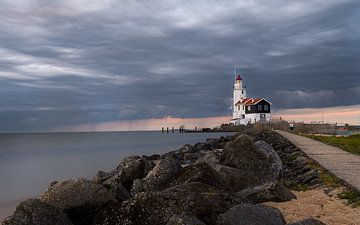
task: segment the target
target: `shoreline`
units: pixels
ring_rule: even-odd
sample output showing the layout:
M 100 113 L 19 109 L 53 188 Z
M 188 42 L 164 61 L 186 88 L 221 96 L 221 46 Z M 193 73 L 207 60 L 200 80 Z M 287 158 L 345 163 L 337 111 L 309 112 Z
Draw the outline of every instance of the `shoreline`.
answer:
M 284 217 L 288 223 L 303 220 L 309 215 L 324 222 L 328 225 L 334 225 L 330 219 L 325 221 L 316 214 L 306 213 L 306 200 L 321 199 L 321 201 L 313 202 L 314 207 L 320 207 L 319 202 L 331 202 L 336 201 L 323 193 L 327 187 L 323 182 L 318 169 L 313 167 L 312 162 L 306 155 L 287 140 L 274 132 L 251 128 L 242 132 L 246 136 L 238 134 L 219 138 L 209 138 L 204 142 L 193 145 L 186 144 L 179 149 L 159 155 L 141 156 L 132 156 L 124 158 L 114 171 L 106 172 L 99 171 L 91 181 L 84 179 L 72 179 L 65 181 L 52 183 L 49 188 L 40 198 L 40 202 L 26 202 L 32 211 L 32 204 L 47 204 L 41 207 L 56 206 L 59 210 L 80 200 L 77 204 L 87 207 L 92 204 L 98 205 L 109 201 L 114 203 L 107 203 L 104 209 L 94 214 L 91 208 L 84 208 L 83 213 L 87 210 L 92 213 L 86 216 L 91 223 L 99 224 L 116 218 L 120 224 L 125 221 L 133 221 L 129 224 L 148 224 L 137 217 L 148 218 L 151 224 L 165 224 L 170 221 L 186 218 L 190 215 L 177 215 L 176 212 L 182 207 L 187 208 L 192 201 L 174 205 L 170 201 L 182 201 L 192 196 L 194 202 L 200 201 L 198 206 L 192 206 L 191 219 L 200 220 L 205 224 L 214 225 L 217 217 L 221 225 L 229 223 L 230 215 L 235 206 L 236 210 L 242 207 L 250 207 L 254 213 L 260 213 L 256 207 L 272 206 L 268 213 L 275 216 L 275 207 L 281 210 L 280 217 Z M 85 186 L 87 191 L 95 188 L 95 193 L 108 192 L 105 202 L 101 203 L 89 201 L 88 193 L 72 188 L 80 186 Z M 273 185 L 251 190 L 251 186 L 265 183 L 252 183 L 252 176 L 259 178 L 254 182 L 276 183 L 275 190 Z M 14 201 L 0 205 L 0 210 L 8 209 L 19 201 Z M 336 203 L 346 211 L 350 208 L 337 198 Z M 239 168 L 244 168 L 247 175 L 239 178 L 239 172 L 234 172 Z M 76 224 L 81 215 L 71 214 L 70 220 Z M 294 190 L 307 187 L 305 191 L 291 191 L 287 188 Z M 210 192 L 215 192 L 204 199 L 200 198 Z M 61 213 L 62 219 L 67 219 L 67 215 Z M 216 209 L 219 204 L 228 206 Z M 243 200 L 252 203 L 245 206 Z M 330 218 L 334 216 L 330 212 L 326 212 Z M 187 194 L 199 192 L 196 196 Z M 263 168 L 258 171 L 258 163 Z M 132 210 L 141 214 L 131 214 Z M 250 185 L 246 190 L 243 184 Z M 118 209 L 120 214 L 113 215 Z M 242 153 L 237 150 L 242 149 L 246 151 Z M 299 200 L 293 200 L 296 194 Z M 258 162 L 248 163 L 254 159 Z M 137 211 L 146 207 L 145 211 Z M 255 219 L 262 218 L 259 214 Z M 253 190 L 258 194 L 252 195 Z M 72 196 L 81 196 L 72 199 Z M 242 169 L 240 173 L 245 174 Z M 123 202 L 122 206 L 117 204 Z M 169 210 L 175 214 L 168 213 Z M 242 167 L 245 162 L 246 167 Z

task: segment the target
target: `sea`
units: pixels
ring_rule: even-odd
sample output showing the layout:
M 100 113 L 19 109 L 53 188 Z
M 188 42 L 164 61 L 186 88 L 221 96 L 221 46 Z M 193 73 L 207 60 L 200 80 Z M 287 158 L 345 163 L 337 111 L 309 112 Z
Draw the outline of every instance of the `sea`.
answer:
M 105 171 L 110 171 L 116 168 L 116 167 L 124 157 L 132 155 L 144 155 L 159 154 L 178 149 L 185 144 L 194 144 L 198 142 L 203 142 L 208 138 L 213 138 L 230 135 L 233 133 L 162 133 L 159 131 L 144 131 L 142 132 L 95 132 L 73 133 L 38 133 L 16 134 L 0 134 L 0 223 L 5 216 L 7 216 L 12 213 L 17 203 L 24 199 L 37 197 L 46 190 L 47 186 L 53 181 L 60 181 L 75 177 L 84 177 L 90 179 L 100 170 Z

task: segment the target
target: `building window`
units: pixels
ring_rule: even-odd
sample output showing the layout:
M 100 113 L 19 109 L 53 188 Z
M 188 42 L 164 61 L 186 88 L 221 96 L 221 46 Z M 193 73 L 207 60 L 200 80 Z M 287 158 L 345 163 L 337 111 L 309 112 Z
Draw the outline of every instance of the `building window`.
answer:
M 267 110 L 265 111 L 269 110 L 269 109 L 268 105 L 264 105 L 264 110 Z
M 244 91 L 242 89 L 242 94 L 244 94 Z
M 262 105 L 258 105 L 257 108 L 258 106 L 258 110 L 262 110 Z
M 251 106 L 248 106 L 248 110 L 250 111 L 251 110 Z
M 238 110 L 240 110 L 240 105 L 238 105 Z
M 245 119 L 245 115 L 243 113 L 242 115 L 242 119 Z

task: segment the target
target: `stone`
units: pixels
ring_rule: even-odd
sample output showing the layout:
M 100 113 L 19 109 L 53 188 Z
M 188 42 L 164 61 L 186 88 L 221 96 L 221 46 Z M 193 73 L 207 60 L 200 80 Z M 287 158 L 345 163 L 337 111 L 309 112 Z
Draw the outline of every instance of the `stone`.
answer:
M 287 225 L 326 225 L 326 224 L 318 220 L 311 218 L 309 218 L 307 219 L 293 223 Z
M 66 214 L 59 209 L 53 206 L 46 203 L 42 202 L 38 199 L 30 199 L 20 203 L 17 207 L 13 215 L 5 219 L 2 224 L 5 225 L 74 225 L 70 220 Z
M 183 212 L 189 213 L 208 225 L 214 225 L 219 214 L 224 212 L 235 204 L 242 203 L 242 200 L 237 198 L 237 196 L 231 193 L 222 191 L 215 187 L 197 182 L 193 182 L 171 187 L 162 191 L 141 192 L 137 193 L 131 198 L 123 202 L 120 211 L 117 215 L 117 219 L 113 217 L 102 218 L 102 221 L 114 220 L 113 225 L 149 225 L 153 224 L 160 225 L 166 225 L 173 215 L 177 215 Z
M 44 202 L 58 208 L 66 213 L 72 222 L 77 225 L 87 224 L 91 223 L 98 210 L 105 204 L 109 202 L 116 202 L 116 200 L 112 194 L 104 187 L 101 185 L 85 179 L 83 178 L 76 179 L 72 179 L 57 183 L 49 188 L 46 192 L 42 194 L 41 199 Z
M 173 180 L 169 186 L 176 186 L 181 184 L 185 184 L 195 182 L 197 182 L 205 184 L 216 187 L 217 188 L 225 190 L 230 190 L 230 188 L 220 175 L 220 174 L 215 171 L 212 167 L 205 163 L 200 163 L 192 165 L 191 165 L 181 169 L 176 175 Z
M 117 174 L 121 184 L 129 191 L 130 191 L 133 185 L 133 181 L 137 179 L 141 179 L 144 178 L 153 167 L 154 165 L 148 160 L 144 157 L 136 156 L 129 156 L 122 160 L 120 164 L 116 169 Z
M 186 144 L 179 149 L 179 153 L 194 153 L 196 151 L 196 147 L 195 149 L 192 145 L 188 144 Z
M 101 185 L 108 189 L 113 195 L 119 203 L 128 199 L 129 197 L 130 199 L 130 195 L 126 188 L 122 185 L 118 176 L 114 176 L 104 181 Z
M 230 209 L 218 217 L 217 225 L 276 225 L 285 225 L 285 220 L 283 216 L 279 210 L 275 208 L 268 206 L 262 205 L 260 204 L 256 205 L 245 203 L 236 206 Z
M 166 225 L 207 225 L 194 216 L 184 212 L 180 214 L 176 214 L 172 216 L 169 220 Z
M 113 174 L 106 172 L 102 171 L 98 171 L 98 173 L 94 176 L 93 180 L 94 182 L 99 184 L 103 182 L 113 176 Z
M 148 173 L 146 177 L 141 180 L 138 179 L 134 184 L 134 188 L 132 190 L 133 194 L 141 191 L 158 191 L 164 189 L 166 184 L 173 179 L 177 172 L 181 169 L 180 162 L 177 160 L 173 158 L 166 158 L 158 161 L 154 168 Z

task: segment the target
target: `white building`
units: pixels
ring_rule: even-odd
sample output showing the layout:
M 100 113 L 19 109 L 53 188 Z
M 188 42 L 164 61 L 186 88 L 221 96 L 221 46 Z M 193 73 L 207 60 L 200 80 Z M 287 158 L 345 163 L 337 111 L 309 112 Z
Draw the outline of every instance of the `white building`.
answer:
M 232 104 L 233 112 L 233 117 L 230 122 L 236 125 L 240 125 L 253 124 L 260 121 L 264 122 L 265 121 L 270 121 L 271 117 L 271 112 L 270 108 L 272 103 L 263 98 L 247 98 L 245 86 L 243 84 L 243 80 L 240 75 L 237 75 L 234 86 L 233 91 L 233 106 Z

